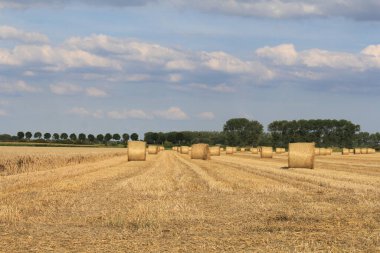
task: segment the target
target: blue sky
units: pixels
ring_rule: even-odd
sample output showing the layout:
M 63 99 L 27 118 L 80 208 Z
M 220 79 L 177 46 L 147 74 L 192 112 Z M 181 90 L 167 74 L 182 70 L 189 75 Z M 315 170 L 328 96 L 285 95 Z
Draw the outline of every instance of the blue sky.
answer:
M 309 118 L 327 118 L 348 119 L 362 126 L 362 130 L 372 132 L 380 131 L 380 120 L 377 109 L 380 105 L 380 18 L 378 1 L 337 0 L 327 1 L 278 0 L 274 1 L 234 0 L 203 0 L 89 1 L 0 0 L 0 133 L 13 133 L 21 131 L 104 133 L 109 132 L 133 132 L 187 130 L 221 130 L 224 122 L 232 117 L 245 117 L 257 120 L 266 125 L 274 120 Z

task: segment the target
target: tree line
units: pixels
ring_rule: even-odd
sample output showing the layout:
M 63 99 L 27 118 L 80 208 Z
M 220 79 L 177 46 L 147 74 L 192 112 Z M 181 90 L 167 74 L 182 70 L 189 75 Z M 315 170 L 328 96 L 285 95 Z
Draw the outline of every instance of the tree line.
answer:
M 236 118 L 226 121 L 222 131 L 186 131 L 158 132 L 148 132 L 144 134 L 144 140 L 149 144 L 163 145 L 169 148 L 176 145 L 190 145 L 196 143 L 207 143 L 211 145 L 234 146 L 262 146 L 283 147 L 287 148 L 289 142 L 315 142 L 318 147 L 346 147 L 350 148 L 359 147 L 368 147 L 380 149 L 380 133 L 360 132 L 360 125 L 355 124 L 347 120 L 323 119 L 301 120 L 286 121 L 286 120 L 271 122 L 268 126 L 268 131 L 264 133 L 264 128 L 262 124 L 255 120 L 249 120 L 245 118 Z M 110 134 L 112 133 L 94 135 L 81 133 L 77 135 L 73 133 L 69 135 L 66 133 L 48 133 L 34 132 L 18 132 L 16 137 L 6 134 L 0 135 L 0 141 L 39 142 L 46 142 L 74 144 L 125 144 L 129 140 L 139 140 L 138 134 L 134 133 L 130 135 L 126 133 L 122 134 Z
M 207 143 L 211 145 L 248 146 L 262 146 L 283 147 L 287 148 L 289 143 L 296 142 L 315 142 L 317 147 L 345 147 L 349 148 L 360 147 L 368 147 L 380 149 L 380 133 L 371 134 L 366 132 L 360 132 L 360 125 L 355 124 L 347 120 L 341 120 L 321 119 L 284 121 L 274 121 L 268 125 L 268 132 L 264 132 L 263 126 L 260 122 L 243 118 L 235 118 L 227 121 L 223 127 L 223 131 L 200 132 L 194 131 L 171 132 L 165 133 L 149 132 L 144 134 L 144 140 L 149 144 L 164 144 L 165 146 L 182 145 L 190 145 L 196 143 Z
M 52 134 L 48 132 L 46 133 L 37 132 L 33 133 L 29 131 L 27 132 L 19 131 L 16 136 L 12 136 L 8 134 L 4 134 L 0 135 L 0 141 L 9 141 L 30 142 L 34 142 L 38 143 L 45 142 L 49 142 L 67 144 L 104 144 L 115 143 L 119 144 L 121 143 L 125 143 L 129 140 L 138 140 L 140 136 L 136 133 L 133 133 L 130 135 L 126 133 L 122 134 L 115 133 L 115 134 L 108 133 L 104 134 L 96 134 L 98 135 L 90 134 L 87 135 L 83 133 L 77 134 L 73 133 L 69 134 L 65 133 L 54 133 Z

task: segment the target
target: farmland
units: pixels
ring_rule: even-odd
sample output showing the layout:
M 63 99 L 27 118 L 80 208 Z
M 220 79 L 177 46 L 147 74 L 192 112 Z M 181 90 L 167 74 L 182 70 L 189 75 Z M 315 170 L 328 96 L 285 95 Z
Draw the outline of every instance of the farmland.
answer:
M 287 169 L 287 154 L 274 154 L 273 159 L 262 159 L 248 152 L 229 155 L 213 156 L 209 161 L 191 160 L 189 156 L 172 151 L 161 152 L 157 155 L 148 155 L 146 162 L 128 162 L 127 152 L 123 149 L 1 147 L 0 164 L 9 163 L 0 170 L 0 252 L 67 252 L 224 252 L 313 252 L 317 251 L 380 252 L 380 154 L 342 156 L 336 152 L 331 156 L 316 156 L 315 170 L 301 169 Z

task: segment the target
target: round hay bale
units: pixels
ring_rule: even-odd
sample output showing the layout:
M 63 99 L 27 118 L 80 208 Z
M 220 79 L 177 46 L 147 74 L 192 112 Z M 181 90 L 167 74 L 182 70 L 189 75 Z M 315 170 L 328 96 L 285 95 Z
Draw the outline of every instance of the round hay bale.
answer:
M 349 149 L 350 154 L 351 153 L 354 153 L 354 149 Z
M 154 145 L 149 145 L 148 148 L 148 154 L 158 154 L 159 150 L 158 146 Z
M 242 152 L 245 152 L 247 150 L 244 148 L 240 148 L 241 153 Z
M 224 148 L 220 148 L 220 152 L 224 152 L 226 150 Z
M 210 156 L 220 156 L 220 147 L 218 146 L 213 146 L 215 147 L 211 147 L 209 148 L 210 154 Z
M 164 151 L 166 149 L 162 146 L 160 146 L 159 149 L 159 151 Z
M 146 142 L 140 141 L 128 141 L 128 151 L 127 149 L 128 157 L 128 161 L 145 161 L 146 159 Z
M 354 150 L 354 154 L 361 154 L 361 149 L 359 148 L 355 148 Z
M 327 148 L 326 151 L 326 155 L 332 155 L 332 149 L 331 148 Z
M 194 144 L 192 145 L 191 154 L 191 159 L 195 159 L 208 160 L 210 159 L 210 154 L 209 145 L 207 144 Z
M 181 146 L 180 151 L 181 154 L 189 154 L 190 149 L 189 148 L 188 146 Z
M 315 143 L 289 143 L 289 148 L 288 167 L 291 168 L 305 168 L 314 169 L 315 146 Z
M 350 154 L 349 149 L 345 148 L 343 148 L 342 151 L 342 155 L 349 155 Z
M 276 154 L 282 154 L 286 152 L 285 148 L 276 148 L 275 150 Z
M 234 151 L 233 147 L 226 147 L 226 154 L 229 155 L 230 154 L 231 156 L 234 152 Z
M 252 153 L 253 154 L 258 154 L 258 148 L 251 148 L 250 150 Z
M 315 148 L 314 152 L 315 156 L 319 156 L 320 154 L 320 148 Z
M 361 148 L 361 154 L 367 154 L 368 152 L 367 148 Z
M 320 148 L 320 155 L 323 156 L 327 155 L 327 149 L 325 148 Z
M 273 156 L 273 148 L 271 147 L 261 147 L 261 158 L 272 158 Z

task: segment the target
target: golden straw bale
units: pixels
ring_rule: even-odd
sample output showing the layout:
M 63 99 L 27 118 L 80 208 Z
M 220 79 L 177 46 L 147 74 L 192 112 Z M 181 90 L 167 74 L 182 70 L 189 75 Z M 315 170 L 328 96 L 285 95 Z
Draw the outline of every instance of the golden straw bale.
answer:
M 326 155 L 332 155 L 332 148 L 327 148 L 326 151 Z
M 359 148 L 355 148 L 354 150 L 354 154 L 361 154 L 361 149 Z
M 158 154 L 159 150 L 158 146 L 154 145 L 149 145 L 148 148 L 148 154 Z
M 224 148 L 220 148 L 220 152 L 224 152 L 226 150 Z
M 231 154 L 231 156 L 234 152 L 234 151 L 233 147 L 226 147 L 226 154 Z
M 160 146 L 159 149 L 159 151 L 164 151 L 166 149 L 162 146 Z
M 315 148 L 314 153 L 317 157 L 318 156 L 320 155 L 320 148 Z
M 342 151 L 342 155 L 349 155 L 350 154 L 349 149 L 345 148 L 343 148 Z
M 189 154 L 190 149 L 189 148 L 188 146 L 181 146 L 180 151 L 181 154 Z
M 315 146 L 315 143 L 289 143 L 289 148 L 288 167 L 291 168 L 307 168 L 314 169 Z
M 354 149 L 349 149 L 350 154 L 351 153 L 354 153 Z
M 327 149 L 325 148 L 320 148 L 320 155 L 322 156 L 323 154 L 323 156 L 327 155 Z
M 208 160 L 210 159 L 210 154 L 209 145 L 207 144 L 194 144 L 192 145 L 191 154 L 191 159 L 195 159 Z
M 237 147 L 233 147 L 233 152 L 236 153 L 237 151 Z
M 258 154 L 258 148 L 251 148 L 250 150 L 252 153 L 253 154 Z
M 273 148 L 271 147 L 261 147 L 261 158 L 272 158 L 273 156 Z
M 145 161 L 146 159 L 146 142 L 140 141 L 128 141 L 128 151 L 127 149 L 128 155 L 128 161 Z
M 275 152 L 277 153 L 275 154 L 282 154 L 286 152 L 285 148 L 276 148 Z
M 367 148 L 361 148 L 361 154 L 368 154 L 368 152 Z
M 218 146 L 213 146 L 215 147 L 210 147 L 209 149 L 211 157 L 212 156 L 220 156 L 220 147 Z
M 240 148 L 241 153 L 242 152 L 245 152 L 247 150 L 244 148 Z

